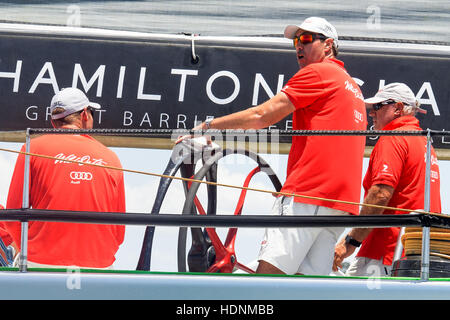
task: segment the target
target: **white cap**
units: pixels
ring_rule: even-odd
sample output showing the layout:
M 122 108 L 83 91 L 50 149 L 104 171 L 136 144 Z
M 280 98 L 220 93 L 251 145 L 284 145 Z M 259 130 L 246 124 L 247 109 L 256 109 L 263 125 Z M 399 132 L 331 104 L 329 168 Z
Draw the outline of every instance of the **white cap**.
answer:
M 405 84 L 396 82 L 397 83 L 392 83 L 385 86 L 378 91 L 375 96 L 364 100 L 365 103 L 371 107 L 371 105 L 385 101 L 390 99 L 397 102 L 401 102 L 408 106 L 413 107 L 414 111 L 422 113 L 427 113 L 427 111 L 420 108 L 420 104 L 411 89 Z
M 293 25 L 289 25 L 285 28 L 284 33 L 284 37 L 289 39 L 293 39 L 298 31 L 299 30 L 308 31 L 310 32 L 323 34 L 325 36 L 334 40 L 333 43 L 337 50 L 338 46 L 338 35 L 335 27 L 331 24 L 325 19 L 318 17 L 309 17 L 299 26 Z
M 65 117 L 69 115 L 82 110 L 86 107 L 91 107 L 95 109 L 99 109 L 102 107 L 98 104 L 89 101 L 87 97 L 80 89 L 76 88 L 65 88 L 59 92 L 52 98 L 50 106 L 50 112 L 52 113 L 55 108 L 59 107 L 65 109 L 65 111 L 58 114 L 52 115 L 52 119 L 60 119 Z

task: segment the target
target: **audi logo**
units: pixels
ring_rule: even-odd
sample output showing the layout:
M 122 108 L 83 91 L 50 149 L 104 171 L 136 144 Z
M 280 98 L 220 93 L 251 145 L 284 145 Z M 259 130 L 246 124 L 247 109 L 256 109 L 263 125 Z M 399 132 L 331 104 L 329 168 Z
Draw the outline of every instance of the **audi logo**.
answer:
M 88 172 L 76 172 L 72 171 L 71 173 L 70 171 L 70 178 L 73 180 L 85 180 L 89 181 L 92 180 L 93 176 L 92 173 Z

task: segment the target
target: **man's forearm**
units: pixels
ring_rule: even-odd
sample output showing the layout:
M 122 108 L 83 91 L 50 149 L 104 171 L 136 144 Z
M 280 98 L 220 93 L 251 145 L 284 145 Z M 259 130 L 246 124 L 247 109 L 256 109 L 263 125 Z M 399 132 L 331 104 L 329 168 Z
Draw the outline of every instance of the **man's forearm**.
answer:
M 295 111 L 295 107 L 290 101 L 288 97 L 283 92 L 277 93 L 277 95 L 260 105 L 243 110 L 238 112 L 214 119 L 210 124 L 212 129 L 263 129 L 280 121 L 291 113 Z M 202 124 L 194 128 L 194 130 L 207 129 L 204 122 Z
M 391 186 L 383 185 L 373 185 L 369 190 L 367 195 L 364 200 L 364 204 L 370 204 L 380 206 L 387 206 L 392 196 L 394 190 Z M 361 242 L 369 235 L 373 228 L 355 228 L 350 231 L 348 235 L 356 240 Z M 367 215 L 379 215 L 383 214 L 384 210 L 383 208 L 374 207 L 370 206 L 363 206 L 360 212 L 360 216 Z

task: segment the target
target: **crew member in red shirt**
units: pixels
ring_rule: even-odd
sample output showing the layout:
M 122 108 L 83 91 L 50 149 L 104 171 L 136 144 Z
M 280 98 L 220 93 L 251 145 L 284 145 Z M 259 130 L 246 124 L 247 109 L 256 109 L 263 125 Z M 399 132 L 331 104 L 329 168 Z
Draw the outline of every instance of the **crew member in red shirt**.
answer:
M 365 194 L 364 203 L 403 209 L 423 210 L 424 206 L 426 155 L 426 138 L 418 136 L 381 136 L 371 154 L 368 168 L 363 183 Z M 392 268 L 393 259 L 400 228 L 354 228 L 336 245 L 333 269 L 335 271 L 342 267 L 342 261 L 354 253 L 356 248 L 362 245 L 345 275 L 356 276 L 389 276 Z M 402 83 L 392 83 L 379 90 L 375 96 L 365 100 L 366 104 L 370 109 L 369 115 L 373 118 L 374 130 L 394 130 L 407 131 L 422 130 L 416 117 L 417 112 L 425 113 L 409 87 Z M 440 186 L 440 176 L 437 158 L 432 148 L 431 160 L 430 212 L 441 213 Z M 405 214 L 405 211 L 391 210 L 363 206 L 359 215 L 394 214 Z
M 87 134 L 49 134 L 32 139 L 30 146 L 30 153 L 51 156 L 57 159 L 48 159 L 34 156 L 30 156 L 30 169 L 29 202 L 31 208 L 37 209 L 106 212 L 125 212 L 125 198 L 123 172 L 116 170 L 87 165 L 92 164 L 121 167 L 121 163 L 115 153 Z M 28 266 L 75 266 L 89 268 L 109 268 L 115 260 L 115 255 L 124 238 L 125 226 L 115 225 L 30 221 L 28 233 Z M 90 102 L 84 93 L 76 88 L 66 88 L 55 95 L 51 102 L 52 123 L 55 128 L 74 129 L 93 129 L 95 109 L 100 109 L 100 105 Z M 19 154 L 8 193 L 7 208 L 22 208 L 22 199 L 25 155 Z M 6 229 L 20 250 L 21 227 L 19 222 L 5 222 Z M 82 163 L 72 163 L 65 160 L 75 160 Z M 26 150 L 24 145 L 22 151 Z
M 210 119 L 193 129 L 261 129 L 277 123 L 292 113 L 293 130 L 365 130 L 367 125 L 365 109 L 362 94 L 358 86 L 344 68 L 344 63 L 336 58 L 338 51 L 338 36 L 335 28 L 325 19 L 317 17 L 310 17 L 303 22 L 300 27 L 291 25 L 286 27 L 284 34 L 286 38 L 293 39 L 300 69 L 288 82 L 281 91 L 263 104 L 219 118 Z M 292 144 L 288 159 L 287 178 L 281 191 L 286 193 L 354 202 L 359 202 L 365 137 L 360 136 L 297 136 L 292 138 Z M 279 273 L 294 274 L 329 274 L 331 270 L 335 243 L 345 228 L 282 228 L 266 230 L 259 257 L 258 273 L 275 274 Z M 274 207 L 274 214 L 289 215 L 337 215 L 358 214 L 358 206 L 328 201 L 285 196 L 277 198 Z

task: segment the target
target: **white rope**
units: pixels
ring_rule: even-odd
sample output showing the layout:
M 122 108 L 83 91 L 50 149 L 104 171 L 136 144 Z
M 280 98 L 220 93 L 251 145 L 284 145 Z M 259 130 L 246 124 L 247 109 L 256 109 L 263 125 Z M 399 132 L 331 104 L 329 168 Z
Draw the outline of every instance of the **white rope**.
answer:
M 192 61 L 197 62 L 199 58 L 198 57 L 196 54 L 195 47 L 195 40 L 196 34 L 191 34 L 191 47 L 192 57 Z

